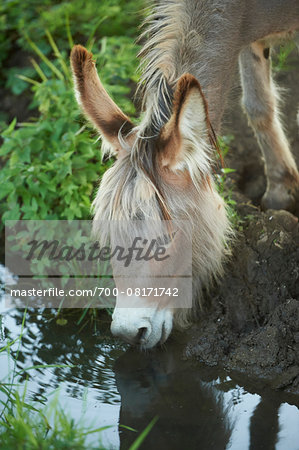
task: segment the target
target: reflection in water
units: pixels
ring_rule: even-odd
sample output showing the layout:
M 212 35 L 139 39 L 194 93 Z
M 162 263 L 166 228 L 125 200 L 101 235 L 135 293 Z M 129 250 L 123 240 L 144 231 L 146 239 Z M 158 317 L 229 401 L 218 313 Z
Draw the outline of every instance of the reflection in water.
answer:
M 115 342 L 110 338 L 108 326 L 104 324 L 105 330 L 101 333 L 95 334 L 88 326 L 88 332 L 78 333 L 79 327 L 76 323 L 81 314 L 74 315 L 69 312 L 64 316 L 68 318 L 68 323 L 64 326 L 57 325 L 55 317 L 50 312 L 42 315 L 33 311 L 27 313 L 25 331 L 22 340 L 22 348 L 18 356 L 16 366 L 18 370 L 35 365 L 69 365 L 63 368 L 37 369 L 34 373 L 29 371 L 29 380 L 38 379 L 38 389 L 35 394 L 42 394 L 51 387 L 53 391 L 64 382 L 68 382 L 68 393 L 75 397 L 83 394 L 86 385 L 98 390 L 100 400 L 111 404 L 119 402 L 119 395 L 115 387 L 114 381 L 111 377 L 114 361 L 124 350 L 124 346 Z M 14 340 L 20 332 L 23 316 L 23 310 L 16 310 L 4 319 L 4 331 L 7 339 Z M 13 349 L 17 350 L 17 345 Z M 24 377 L 28 374 L 24 373 Z
M 280 405 L 279 401 L 274 398 L 272 403 L 262 398 L 256 407 L 250 421 L 250 428 L 251 432 L 250 439 L 250 450 L 261 449 L 274 449 L 276 444 L 279 430 L 278 410 Z
M 146 441 L 144 447 L 146 449 L 179 449 L 183 448 L 192 449 L 218 449 L 225 448 L 230 439 L 231 425 L 227 419 L 223 399 L 223 395 L 212 383 L 203 383 L 199 371 L 190 368 L 172 353 L 157 351 L 152 354 L 141 355 L 131 350 L 122 356 L 116 361 L 115 368 L 116 383 L 121 396 L 120 422 L 140 430 L 144 429 L 153 417 L 158 415 L 159 419 Z M 135 437 L 124 429 L 120 436 L 122 449 L 127 449 Z
M 260 395 L 249 393 L 237 385 L 225 374 L 219 375 L 219 371 L 196 365 L 181 360 L 177 351 L 170 346 L 165 352 L 159 351 L 141 355 L 130 349 L 115 362 L 115 374 L 117 386 L 121 397 L 120 423 L 134 427 L 140 430 L 144 429 L 154 416 L 159 416 L 159 420 L 144 444 L 144 449 L 178 449 L 182 448 L 208 450 L 228 449 L 239 450 L 271 450 L 299 450 L 299 410 L 294 405 L 292 413 L 293 425 L 287 434 L 281 433 L 284 426 L 280 407 L 283 396 L 277 393 L 263 389 Z M 120 429 L 121 449 L 127 449 L 133 440 L 132 434 Z
M 299 450 L 299 399 L 252 386 L 241 387 L 243 380 L 236 382 L 216 368 L 206 368 L 201 365 L 182 360 L 179 345 L 170 341 L 165 348 L 146 353 L 140 353 L 119 344 L 110 337 L 109 324 L 101 324 L 100 331 L 94 332 L 88 325 L 78 334 L 79 327 L 76 322 L 80 316 L 67 311 L 66 316 L 68 323 L 64 326 L 57 325 L 50 312 L 43 315 L 34 310 L 27 314 L 25 331 L 17 364 L 19 370 L 38 364 L 71 364 L 75 367 L 44 369 L 29 371 L 28 392 L 31 398 L 47 400 L 54 389 L 60 386 L 60 402 L 77 421 L 85 408 L 85 419 L 94 426 L 113 425 L 104 435 L 105 449 L 127 449 L 137 434 L 117 426 L 126 425 L 142 431 L 155 415 L 160 417 L 141 448 L 148 449 L 174 449 L 179 448 L 209 450 L 217 449 L 248 450 L 270 449 L 283 450 Z M 6 339 L 13 339 L 20 334 L 23 311 L 14 310 L 4 314 L 3 326 Z M 3 352 L 0 356 L 0 382 L 4 379 L 7 373 L 8 358 Z

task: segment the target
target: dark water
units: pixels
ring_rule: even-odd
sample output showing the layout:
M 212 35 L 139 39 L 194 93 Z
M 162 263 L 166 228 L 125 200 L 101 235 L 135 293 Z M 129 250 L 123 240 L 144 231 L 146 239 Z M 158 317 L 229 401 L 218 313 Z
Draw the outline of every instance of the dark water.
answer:
M 299 450 L 299 398 L 288 396 L 249 384 L 246 379 L 195 363 L 181 360 L 180 344 L 173 339 L 163 348 L 146 353 L 140 353 L 117 342 L 110 337 L 108 322 L 98 322 L 96 330 L 88 326 L 79 332 L 80 327 L 76 323 L 80 315 L 65 313 L 68 323 L 64 326 L 58 325 L 50 312 L 41 315 L 38 311 L 30 311 L 27 315 L 24 335 L 17 365 L 17 370 L 40 364 L 67 364 L 75 367 L 29 370 L 28 397 L 46 402 L 57 395 L 65 411 L 77 420 L 83 417 L 86 423 L 96 427 L 112 425 L 102 436 L 104 447 L 108 449 L 127 449 L 137 436 L 134 432 L 119 428 L 119 424 L 126 425 L 142 431 L 155 415 L 160 417 L 142 448 L 147 449 L 199 449 L 206 450 L 230 449 L 237 450 L 256 449 Z M 3 320 L 0 337 L 3 341 L 17 337 L 20 333 L 23 310 L 5 310 L 2 299 Z M 6 380 L 13 363 L 9 356 L 3 352 L 0 356 L 0 382 Z M 92 434 L 89 445 L 93 444 Z

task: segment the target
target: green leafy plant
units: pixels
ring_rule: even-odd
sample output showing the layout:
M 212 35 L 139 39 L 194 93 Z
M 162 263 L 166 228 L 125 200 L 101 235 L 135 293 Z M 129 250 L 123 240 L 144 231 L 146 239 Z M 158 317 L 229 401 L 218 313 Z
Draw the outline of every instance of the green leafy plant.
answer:
M 74 0 L 70 1 L 46 0 L 42 2 L 35 0 L 23 2 L 19 0 L 3 0 L 0 5 L 0 66 L 5 72 L 5 61 L 12 50 L 19 50 L 32 51 L 24 34 L 24 29 L 45 55 L 50 55 L 51 47 L 44 39 L 44 30 L 48 29 L 54 37 L 60 49 L 65 50 L 76 41 L 80 41 L 87 35 L 91 40 L 106 36 L 127 36 L 134 37 L 136 33 L 136 24 L 141 21 L 139 16 L 144 5 L 143 0 L 104 0 L 100 2 L 94 1 Z
M 283 44 L 282 44 L 276 52 L 274 52 L 272 59 L 272 65 L 275 72 L 284 71 L 290 70 L 292 67 L 290 64 L 290 56 L 296 47 L 294 42 L 287 42 Z
M 74 98 L 71 76 L 67 58 L 59 50 L 50 32 L 46 30 L 46 36 L 55 56 L 53 63 L 27 35 L 27 40 L 33 50 L 50 72 L 49 77 L 36 61 L 32 60 L 34 68 L 40 80 L 36 80 L 21 74 L 19 78 L 31 84 L 33 93 L 33 106 L 39 108 L 39 117 L 18 127 L 15 119 L 2 133 L 3 143 L 0 152 L 4 165 L 0 175 L 0 195 L 2 220 L 13 219 L 76 219 L 89 218 L 90 204 L 97 181 L 111 163 L 101 164 L 100 145 L 96 142 L 95 135 L 82 120 Z M 99 62 L 99 67 L 103 83 L 110 84 L 108 89 L 119 105 L 131 116 L 136 110 L 126 95 L 130 92 L 129 81 L 135 81 L 136 59 L 136 47 L 131 38 L 124 37 L 120 39 L 112 38 L 102 38 L 94 53 Z
M 239 228 L 241 220 L 236 210 L 236 202 L 233 198 L 233 186 L 228 181 L 228 175 L 236 170 L 229 168 L 225 167 L 221 167 L 220 172 L 216 174 L 216 184 L 218 192 L 225 201 L 227 206 L 227 210 L 230 221 L 234 228 Z M 225 158 L 225 157 L 229 151 L 231 142 L 235 139 L 233 135 L 225 135 L 218 138 L 218 142 L 222 157 Z

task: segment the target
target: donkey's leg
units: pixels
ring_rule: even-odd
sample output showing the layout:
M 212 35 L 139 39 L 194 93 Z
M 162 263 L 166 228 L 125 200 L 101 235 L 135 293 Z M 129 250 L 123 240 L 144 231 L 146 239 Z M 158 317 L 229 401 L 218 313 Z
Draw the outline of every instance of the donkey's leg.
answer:
M 269 54 L 269 49 L 265 47 L 262 43 L 256 42 L 242 51 L 239 58 L 240 70 L 243 92 L 243 105 L 249 119 L 251 125 L 254 130 L 262 152 L 265 164 L 265 172 L 267 180 L 267 188 L 262 200 L 262 206 L 266 208 L 294 210 L 299 186 L 299 174 L 280 121 L 277 104 L 278 100 L 278 94 L 271 76 L 271 66 Z

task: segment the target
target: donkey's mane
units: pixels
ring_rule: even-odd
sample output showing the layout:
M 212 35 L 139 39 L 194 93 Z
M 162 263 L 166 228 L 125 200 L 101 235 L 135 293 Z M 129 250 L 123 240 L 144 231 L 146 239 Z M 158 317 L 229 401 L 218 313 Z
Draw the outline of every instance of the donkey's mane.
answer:
M 136 93 L 136 97 L 141 99 L 142 110 L 146 112 L 138 130 L 140 139 L 137 140 L 132 153 L 135 161 L 143 158 L 144 139 L 152 139 L 158 135 L 171 116 L 173 104 L 173 93 L 179 78 L 185 73 L 190 73 L 196 77 L 198 73 L 198 51 L 202 38 L 196 30 L 198 23 L 197 14 L 193 14 L 194 2 L 187 0 L 175 0 L 169 1 L 161 0 L 158 5 L 152 1 L 149 14 L 142 26 L 144 30 L 138 40 L 146 41 L 138 55 L 140 59 L 139 70 L 141 74 Z M 207 104 L 206 107 L 208 140 L 211 146 L 221 157 L 215 134 L 209 119 Z M 151 157 L 155 158 L 156 146 L 151 146 Z
M 198 31 L 201 19 L 198 15 L 198 8 L 194 6 L 194 1 L 186 0 L 173 0 L 169 1 L 161 0 L 158 5 L 153 2 L 148 16 L 143 23 L 144 30 L 140 37 L 140 41 L 146 41 L 139 53 L 140 62 L 139 69 L 141 76 L 136 93 L 141 95 L 143 109 L 150 107 L 152 122 L 160 124 L 165 123 L 165 117 L 164 110 L 161 106 L 161 100 L 166 99 L 166 110 L 171 113 L 172 99 L 168 89 L 174 89 L 179 77 L 185 73 L 189 73 L 197 77 L 199 69 L 199 55 L 202 41 L 202 37 Z
M 171 98 L 169 98 L 169 89 L 173 89 L 177 80 L 177 70 L 175 66 L 175 58 L 173 53 L 175 45 L 179 37 L 181 26 L 181 18 L 179 14 L 180 5 L 175 0 L 174 2 L 164 3 L 160 5 L 152 5 L 151 12 L 143 24 L 144 30 L 140 37 L 140 41 L 144 40 L 146 41 L 138 55 L 140 59 L 139 69 L 142 75 L 138 84 L 137 93 L 142 94 L 142 105 L 144 109 L 147 105 L 147 101 L 151 103 L 153 121 L 163 124 L 164 114 L 161 112 L 159 99 L 166 99 L 165 105 L 169 114 L 171 111 Z

